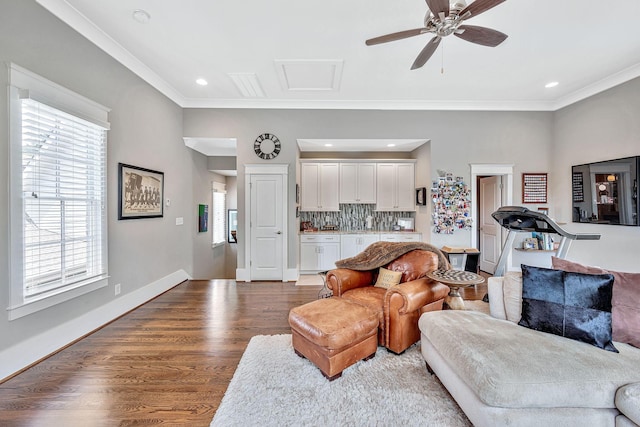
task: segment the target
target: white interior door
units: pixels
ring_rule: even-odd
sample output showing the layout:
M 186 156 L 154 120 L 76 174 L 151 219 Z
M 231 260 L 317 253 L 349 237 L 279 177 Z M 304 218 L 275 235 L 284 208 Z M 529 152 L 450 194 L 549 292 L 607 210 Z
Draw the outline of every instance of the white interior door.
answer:
M 491 176 L 489 177 L 480 178 L 480 237 L 480 269 L 488 273 L 494 274 L 498 262 L 501 250 L 501 228 L 491 215 L 494 212 L 502 205 L 501 176 Z
M 283 212 L 284 207 L 283 194 L 283 175 L 269 174 L 263 175 L 257 174 L 250 177 L 250 226 L 251 244 L 249 264 L 250 268 L 251 280 L 283 280 L 284 260 L 283 245 L 285 234 L 285 228 Z

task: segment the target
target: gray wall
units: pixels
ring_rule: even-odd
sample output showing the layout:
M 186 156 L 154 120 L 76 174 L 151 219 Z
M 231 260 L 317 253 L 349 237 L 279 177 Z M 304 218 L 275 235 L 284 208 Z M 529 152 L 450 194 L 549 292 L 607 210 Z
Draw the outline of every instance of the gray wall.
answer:
M 196 269 L 194 256 L 197 206 L 193 194 L 199 192 L 202 178 L 208 176 L 205 157 L 185 147 L 183 142 L 182 109 L 161 94 L 31 0 L 0 0 L 0 63 L 13 62 L 110 108 L 111 130 L 108 135 L 108 198 L 109 286 L 28 316 L 9 322 L 6 314 L 0 315 L 0 351 L 77 318 L 119 298 L 114 295 L 114 284 L 121 283 L 123 296 L 181 269 L 190 274 Z M 171 199 L 171 207 L 165 207 L 164 218 L 117 221 L 117 162 L 127 163 L 165 172 L 165 196 Z M 5 308 L 9 300 L 8 228 L 8 173 L 7 90 L 5 86 L 0 92 L 0 208 L 0 299 Z M 4 65 L 0 69 L 0 81 L 7 83 L 7 71 Z M 184 226 L 175 226 L 175 217 L 184 217 Z M 210 188 L 210 182 L 202 182 L 203 186 Z
M 288 268 L 297 268 L 297 222 L 295 218 L 295 174 L 299 153 L 297 146 L 297 138 L 413 138 L 431 140 L 429 149 L 417 150 L 408 157 L 416 157 L 420 165 L 430 163 L 430 177 L 425 176 L 423 170 L 418 171 L 418 186 L 430 187 L 431 179 L 437 177 L 437 169 L 443 169 L 470 180 L 470 163 L 511 163 L 515 165 L 514 200 L 521 199 L 520 172 L 549 172 L 549 159 L 551 155 L 553 113 L 539 112 L 461 112 L 415 111 L 290 110 L 184 109 L 184 135 L 207 137 L 237 137 L 238 191 L 238 209 L 241 214 L 244 210 L 244 164 L 265 162 L 289 164 L 289 200 L 287 204 L 289 215 L 289 251 Z M 270 161 L 263 161 L 253 153 L 253 140 L 263 132 L 273 132 L 283 143 L 279 157 Z M 438 245 L 470 245 L 470 231 L 458 231 L 453 235 L 432 235 L 430 229 L 421 229 L 426 239 Z M 243 242 L 238 242 L 238 267 L 245 267 Z M 428 209 L 421 208 L 418 213 L 420 224 L 428 224 Z
M 617 270 L 640 272 L 640 227 L 572 223 L 571 198 L 571 166 L 591 162 L 640 155 L 640 77 L 558 111 L 554 114 L 554 146 L 550 161 L 553 177 L 551 189 L 552 201 L 550 214 L 555 216 L 557 220 L 567 222 L 566 228 L 576 232 L 598 232 L 603 235 L 600 241 L 575 241 L 569 252 L 569 258 L 579 260 L 584 263 Z

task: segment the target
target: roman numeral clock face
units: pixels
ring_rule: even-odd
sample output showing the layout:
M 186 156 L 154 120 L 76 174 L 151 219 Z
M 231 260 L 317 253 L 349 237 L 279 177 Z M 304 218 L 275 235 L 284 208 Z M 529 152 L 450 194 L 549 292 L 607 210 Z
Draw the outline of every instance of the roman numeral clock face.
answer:
M 254 150 L 257 156 L 265 160 L 269 160 L 275 158 L 279 153 L 281 149 L 281 143 L 279 139 L 274 135 L 269 133 L 264 133 L 256 138 L 254 142 Z

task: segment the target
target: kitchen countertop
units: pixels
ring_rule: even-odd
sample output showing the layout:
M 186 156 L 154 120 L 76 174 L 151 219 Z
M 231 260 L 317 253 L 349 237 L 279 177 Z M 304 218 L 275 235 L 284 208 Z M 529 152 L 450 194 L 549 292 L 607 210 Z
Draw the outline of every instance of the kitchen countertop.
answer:
M 409 231 L 380 230 L 326 230 L 319 230 L 317 231 L 300 231 L 299 234 L 302 235 L 327 234 L 398 234 L 417 233 L 421 233 L 415 230 Z

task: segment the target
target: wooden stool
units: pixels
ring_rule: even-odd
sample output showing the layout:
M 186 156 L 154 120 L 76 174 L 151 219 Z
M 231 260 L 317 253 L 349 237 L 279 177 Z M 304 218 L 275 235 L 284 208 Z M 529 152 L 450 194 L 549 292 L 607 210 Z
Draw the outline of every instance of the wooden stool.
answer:
M 331 381 L 341 376 L 343 370 L 361 360 L 367 360 L 375 356 L 377 348 L 377 330 L 379 321 L 377 313 L 363 306 L 336 297 L 332 297 L 311 302 L 292 309 L 289 314 L 289 322 L 292 332 L 292 344 L 297 355 L 308 359 L 316 365 L 325 377 Z

